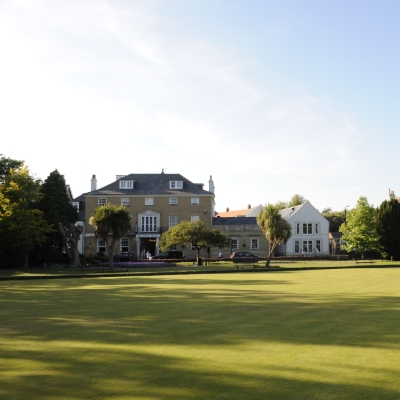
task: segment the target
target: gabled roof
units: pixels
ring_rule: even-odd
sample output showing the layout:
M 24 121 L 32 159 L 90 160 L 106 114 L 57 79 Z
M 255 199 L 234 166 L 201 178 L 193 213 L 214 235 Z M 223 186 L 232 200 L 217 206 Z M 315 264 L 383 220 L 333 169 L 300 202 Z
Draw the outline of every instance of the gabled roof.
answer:
M 193 183 L 181 175 L 179 174 L 129 174 L 99 189 L 82 194 L 85 195 L 161 195 L 179 195 L 183 194 L 192 195 L 212 195 L 214 194 L 203 189 L 197 184 Z M 133 189 L 119 189 L 119 180 L 135 181 Z M 169 181 L 183 181 L 183 189 L 169 189 Z
M 230 217 L 257 217 L 259 213 L 263 206 L 261 204 L 259 205 L 251 208 L 247 208 L 242 210 L 236 210 L 224 212 L 217 213 L 216 216 L 219 217 L 225 218 Z
M 286 220 L 293 216 L 298 210 L 304 206 L 308 201 L 305 201 L 307 202 L 300 205 L 283 209 L 279 211 L 279 214 Z
M 228 217 L 241 217 L 245 216 L 249 209 L 245 209 L 241 210 L 237 210 L 222 212 L 217 213 L 217 217 L 227 218 Z
M 245 216 L 248 218 L 251 217 L 257 217 L 262 209 L 263 209 L 263 207 L 260 203 L 260 205 L 253 207 L 249 210 L 248 211 Z

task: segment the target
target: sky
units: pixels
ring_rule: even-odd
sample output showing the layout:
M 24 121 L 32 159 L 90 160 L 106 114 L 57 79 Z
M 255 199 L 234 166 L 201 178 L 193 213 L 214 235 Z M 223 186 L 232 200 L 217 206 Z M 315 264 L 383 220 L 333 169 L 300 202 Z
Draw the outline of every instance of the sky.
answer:
M 396 0 L 200 0 L 103 0 L 0 0 L 0 154 L 25 161 L 32 173 L 43 180 L 55 169 L 64 175 L 75 197 L 90 190 L 90 178 L 96 174 L 99 188 L 114 181 L 117 174 L 141 173 L 179 173 L 193 182 L 207 184 L 211 174 L 215 185 L 217 212 L 288 200 L 297 192 L 319 209 L 330 208 L 338 211 L 355 206 L 359 197 L 364 196 L 376 207 L 386 198 L 389 188 L 400 196 L 398 157 L 400 142 L 399 100 L 400 92 L 400 2 Z

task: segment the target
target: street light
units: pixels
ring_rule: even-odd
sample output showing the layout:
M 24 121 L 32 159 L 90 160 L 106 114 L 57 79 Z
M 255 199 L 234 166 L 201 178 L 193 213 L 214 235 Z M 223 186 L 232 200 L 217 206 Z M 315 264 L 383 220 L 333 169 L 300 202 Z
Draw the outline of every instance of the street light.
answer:
M 345 208 L 344 212 L 345 220 L 345 224 L 347 224 L 347 220 L 346 216 L 347 212 L 347 208 L 350 206 L 348 204 Z

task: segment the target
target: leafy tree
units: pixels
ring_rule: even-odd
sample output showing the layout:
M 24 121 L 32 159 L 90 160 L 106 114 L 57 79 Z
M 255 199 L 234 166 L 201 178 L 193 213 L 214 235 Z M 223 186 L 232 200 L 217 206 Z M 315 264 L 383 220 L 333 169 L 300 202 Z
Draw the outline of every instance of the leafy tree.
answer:
M 75 227 L 75 223 L 78 219 L 78 215 L 77 211 L 71 204 L 67 194 L 65 178 L 55 169 L 47 178 L 41 187 L 42 197 L 37 207 L 43 211 L 44 217 L 49 224 L 53 229 L 44 245 L 40 251 L 50 257 L 53 250 L 60 252 L 63 248 L 68 258 L 69 265 L 75 267 L 80 265 L 78 249 L 78 243 L 82 227 L 79 226 Z
M 366 197 L 360 197 L 355 208 L 351 210 L 347 213 L 347 222 L 341 225 L 339 231 L 343 233 L 342 240 L 346 242 L 346 245 L 342 247 L 348 251 L 354 251 L 361 252 L 363 259 L 364 255 L 364 251 L 374 250 L 378 250 L 378 238 L 376 229 L 375 210 L 373 206 L 369 204 Z
M 288 208 L 288 204 L 290 203 L 283 201 L 279 201 L 274 204 L 274 205 L 278 210 L 282 210 L 283 209 Z
M 346 219 L 346 215 L 345 215 L 344 211 L 339 212 L 335 212 L 329 211 L 331 212 L 323 212 L 322 215 L 328 220 L 330 224 L 329 231 L 332 232 L 339 232 L 339 229 L 341 225 L 345 223 Z
M 216 229 L 208 230 L 204 223 L 201 221 L 196 221 L 192 222 L 188 221 L 182 221 L 177 225 L 169 229 L 161 236 L 159 244 L 161 250 L 165 251 L 176 245 L 185 244 L 191 244 L 196 248 L 197 254 L 197 260 L 198 262 L 201 248 L 209 246 L 212 247 L 224 248 L 228 246 L 228 239 L 224 233 Z
M 291 207 L 294 207 L 298 205 L 304 204 L 306 201 L 306 199 L 302 196 L 298 194 L 296 194 L 292 196 L 292 197 L 288 202 L 284 201 L 279 201 L 274 204 L 274 207 L 280 210 Z
M 302 195 L 296 194 L 290 199 L 290 200 L 288 204 L 288 208 L 290 207 L 294 207 L 305 203 L 306 201 L 306 200 Z
M 292 225 L 288 222 L 280 215 L 279 210 L 276 206 L 269 204 L 262 209 L 257 217 L 257 223 L 265 235 L 270 244 L 269 249 L 268 257 L 266 262 L 266 266 L 269 267 L 271 258 L 274 251 L 277 246 L 282 242 L 286 244 L 288 240 L 291 236 Z
M 382 254 L 386 257 L 392 256 L 395 260 L 400 260 L 400 203 L 395 199 L 388 201 L 384 201 L 376 211 L 377 233 L 378 234 L 379 248 Z
M 46 235 L 50 232 L 51 228 L 44 219 L 43 212 L 37 209 L 37 204 L 41 197 L 40 188 L 41 182 L 31 176 L 27 167 L 22 167 L 17 169 L 10 169 L 10 173 L 5 176 L 0 188 L 0 253 L 2 260 L 2 265 L 6 264 L 6 259 L 9 255 L 14 260 L 19 261 L 25 258 L 25 267 L 28 268 L 28 257 L 30 252 L 37 246 L 41 245 L 46 239 Z
M 106 204 L 108 205 L 101 206 L 95 209 L 94 213 L 88 222 L 94 227 L 101 238 L 105 241 L 109 257 L 109 264 L 111 269 L 113 269 L 113 255 L 117 241 L 128 233 L 131 227 L 131 220 L 132 218 L 124 206 L 118 206 L 111 204 Z
M 5 157 L 4 155 L 0 154 L 0 183 L 3 182 L 4 178 L 8 175 L 10 174 L 10 170 L 12 169 L 16 169 L 22 167 L 23 163 L 23 161 L 18 160 L 14 160 L 10 158 Z

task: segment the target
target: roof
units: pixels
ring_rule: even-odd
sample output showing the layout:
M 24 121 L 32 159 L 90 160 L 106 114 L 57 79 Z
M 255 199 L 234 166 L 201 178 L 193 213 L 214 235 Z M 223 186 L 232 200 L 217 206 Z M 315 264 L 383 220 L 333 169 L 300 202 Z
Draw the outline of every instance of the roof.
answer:
M 228 217 L 241 217 L 245 216 L 249 209 L 244 209 L 242 210 L 236 210 L 224 212 L 217 213 L 217 215 L 216 216 L 225 218 Z
M 261 204 L 259 205 L 251 208 L 247 208 L 242 210 L 236 210 L 225 212 L 221 212 L 216 214 L 217 217 L 223 217 L 221 218 L 232 217 L 257 217 L 259 213 L 263 206 Z
M 279 211 L 279 214 L 286 220 L 288 219 L 296 213 L 300 208 L 304 206 L 305 203 L 302 204 L 297 206 L 296 206 L 283 209 Z
M 340 239 L 343 235 L 343 233 L 339 232 L 329 232 L 329 234 L 332 238 L 336 239 Z
M 181 175 L 179 174 L 129 174 L 99 189 L 89 192 L 83 194 L 84 196 L 89 195 L 180 195 L 184 194 L 191 195 L 212 195 L 214 194 L 203 189 L 197 184 L 193 183 Z M 135 181 L 133 189 L 119 189 L 119 180 Z M 183 189 L 169 189 L 169 181 L 183 181 Z
M 253 207 L 249 210 L 248 211 L 246 215 L 245 215 L 247 218 L 252 217 L 257 217 L 262 209 L 263 209 L 263 207 L 260 203 L 260 205 Z
M 212 224 L 213 226 L 234 225 L 257 225 L 256 218 L 254 217 L 214 217 L 212 220 Z

